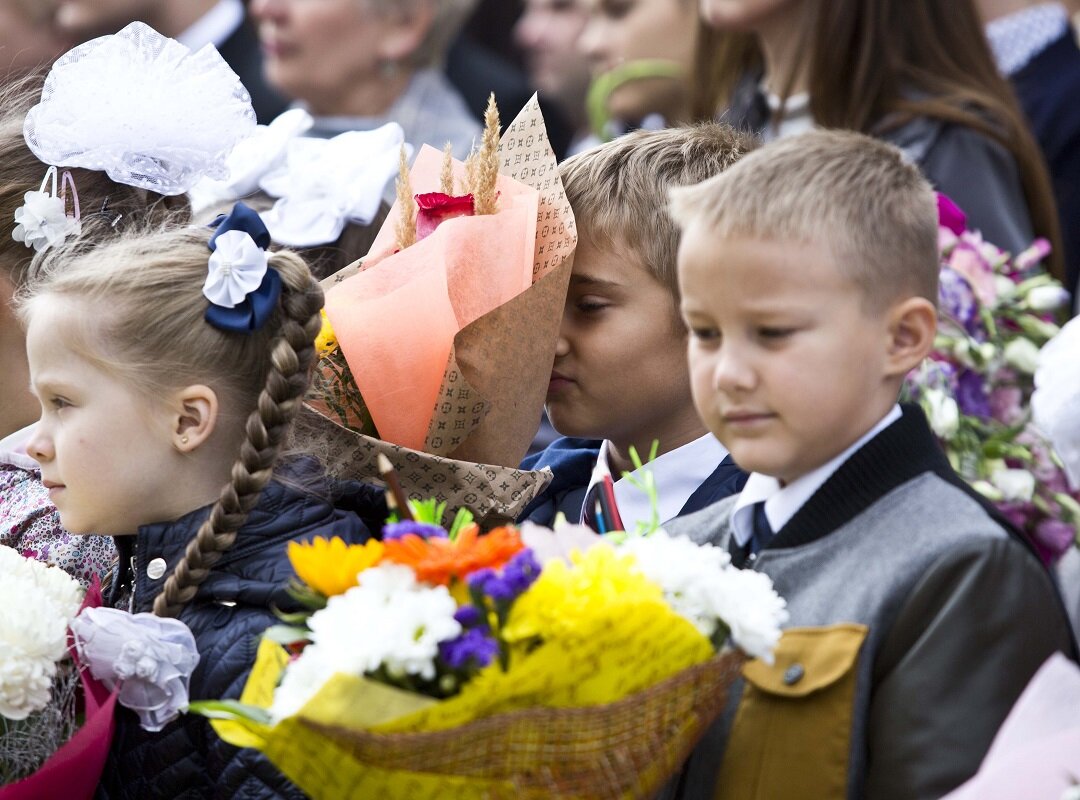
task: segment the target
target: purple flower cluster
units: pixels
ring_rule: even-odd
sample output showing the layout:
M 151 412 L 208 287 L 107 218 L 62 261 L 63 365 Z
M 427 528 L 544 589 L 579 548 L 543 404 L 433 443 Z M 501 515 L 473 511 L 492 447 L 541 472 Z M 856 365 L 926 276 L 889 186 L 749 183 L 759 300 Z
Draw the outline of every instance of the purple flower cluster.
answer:
M 975 372 L 968 370 L 962 370 L 958 376 L 956 388 L 956 401 L 963 414 L 985 420 L 990 419 L 992 412 L 990 397 L 987 392 L 984 377 Z
M 514 556 L 503 568 L 501 574 L 492 569 L 481 569 L 469 575 L 467 580 L 470 590 L 487 596 L 497 602 L 510 602 L 522 594 L 538 577 L 542 568 L 531 549 L 524 549 Z
M 425 539 L 434 538 L 447 538 L 447 532 L 439 526 L 431 524 L 418 522 L 411 520 L 406 520 L 387 524 L 383 528 L 382 533 L 384 541 L 400 539 L 407 535 L 412 534 L 419 536 Z
M 941 270 L 939 280 L 939 305 L 943 312 L 961 325 L 970 333 L 974 334 L 978 328 L 978 307 L 975 296 L 968 281 L 953 269 L 946 267 Z
M 439 654 L 442 661 L 452 669 L 479 669 L 487 666 L 498 656 L 499 648 L 496 641 L 485 628 L 469 628 L 456 638 L 439 643 Z

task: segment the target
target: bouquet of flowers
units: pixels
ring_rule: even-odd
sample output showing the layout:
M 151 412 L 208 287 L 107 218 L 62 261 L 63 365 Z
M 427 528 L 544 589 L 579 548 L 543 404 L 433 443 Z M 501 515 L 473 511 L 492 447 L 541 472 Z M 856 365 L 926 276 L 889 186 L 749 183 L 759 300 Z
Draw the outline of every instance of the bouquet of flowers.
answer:
M 548 481 L 548 474 L 517 471 L 540 418 L 576 241 L 573 219 L 535 97 L 500 137 L 497 111 L 491 101 L 481 145 L 464 164 L 430 147 L 422 148 L 409 171 L 402 153 L 397 199 L 367 257 L 327 279 L 324 334 L 320 339 L 323 355 L 316 395 L 302 416 L 304 444 L 324 456 L 332 472 L 359 478 L 378 477 L 374 459 L 381 453 L 394 463 L 414 500 L 433 495 L 486 516 L 514 517 Z
M 982 239 L 980 233 L 968 230 L 964 214 L 945 196 L 939 195 L 941 269 L 939 295 L 939 331 L 931 357 L 908 376 L 904 393 L 923 407 L 955 470 L 1028 536 L 1047 563 L 1057 559 L 1076 539 L 1080 517 L 1080 504 L 1069 490 L 1062 464 L 1043 434 L 1032 424 L 1031 401 L 1040 348 L 1060 330 L 1057 323 L 1068 303 L 1068 293 L 1039 265 L 1050 249 L 1045 240 L 1038 240 L 1026 251 L 1013 257 Z
M 438 524 L 445 511 L 433 502 L 408 504 L 417 519 L 387 524 L 382 540 L 352 547 L 335 540 L 290 545 L 290 557 L 300 579 L 293 589 L 312 609 L 267 632 L 240 702 L 198 702 L 189 709 L 214 718 L 214 727 L 227 742 L 260 749 L 292 780 L 315 798 L 374 797 L 648 797 L 671 776 L 727 702 L 727 691 L 748 655 L 770 660 L 787 610 L 765 574 L 732 568 L 726 551 L 654 530 L 646 535 L 598 535 L 582 526 L 498 528 L 482 535 L 466 510 L 447 529 Z
M 9 800 L 62 796 L 74 798 L 91 798 L 112 739 L 114 696 L 83 669 L 69 641 L 69 630 L 81 610 L 101 602 L 96 582 L 84 596 L 81 586 L 63 571 L 24 557 L 11 548 L 0 547 L 0 640 L 0 799 Z

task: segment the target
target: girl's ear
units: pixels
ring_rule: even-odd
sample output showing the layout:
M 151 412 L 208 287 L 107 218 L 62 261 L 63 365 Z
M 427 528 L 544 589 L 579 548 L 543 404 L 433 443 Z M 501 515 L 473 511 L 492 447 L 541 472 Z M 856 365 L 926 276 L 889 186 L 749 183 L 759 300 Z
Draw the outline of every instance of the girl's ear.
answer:
M 923 297 L 909 297 L 893 306 L 888 312 L 889 318 L 889 347 L 886 360 L 887 375 L 891 377 L 902 377 L 919 364 L 932 350 L 937 330 L 937 314 L 933 303 Z
M 219 411 L 218 399 L 214 390 L 204 385 L 198 384 L 187 386 L 175 393 L 171 407 L 171 433 L 173 446 L 182 453 L 192 452 L 206 441 L 214 431 Z

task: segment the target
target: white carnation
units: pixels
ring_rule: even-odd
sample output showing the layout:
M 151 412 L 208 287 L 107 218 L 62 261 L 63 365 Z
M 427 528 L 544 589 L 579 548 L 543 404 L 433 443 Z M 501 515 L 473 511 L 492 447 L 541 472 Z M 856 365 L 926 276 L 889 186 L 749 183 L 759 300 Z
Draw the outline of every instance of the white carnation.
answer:
M 392 675 L 417 675 L 426 680 L 434 679 L 438 643 L 459 636 L 463 628 L 454 618 L 458 606 L 445 587 L 432 587 L 417 583 L 413 569 L 403 565 L 385 564 L 361 572 L 359 584 L 343 594 L 330 598 L 326 607 L 310 617 L 311 643 L 288 669 L 276 693 L 271 713 L 276 720 L 295 714 L 335 673 L 362 675 L 383 668 Z
M 672 537 L 660 530 L 648 536 L 628 538 L 622 546 L 623 551 L 632 553 L 642 574 L 661 587 L 666 601 L 674 611 L 688 620 L 705 636 L 712 637 L 721 622 L 729 628 L 733 642 L 750 655 L 771 663 L 773 650 L 780 637 L 780 627 L 788 618 L 785 601 L 773 591 L 771 579 L 765 574 L 731 567 L 729 553 L 714 545 L 698 545 L 685 537 Z
M 42 709 L 49 701 L 57 663 L 66 656 L 68 625 L 77 612 L 81 601 L 81 588 L 75 580 L 60 570 L 21 556 L 11 548 L 0 547 L 0 627 L 0 715 L 9 719 L 18 720 Z

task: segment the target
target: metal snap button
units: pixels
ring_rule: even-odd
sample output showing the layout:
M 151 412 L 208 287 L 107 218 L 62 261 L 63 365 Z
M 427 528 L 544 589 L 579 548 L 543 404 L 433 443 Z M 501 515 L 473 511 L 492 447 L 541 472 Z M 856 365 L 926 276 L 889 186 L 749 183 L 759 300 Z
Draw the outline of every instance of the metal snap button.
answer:
M 149 562 L 146 569 L 147 575 L 151 580 L 156 580 L 162 577 L 166 571 L 167 565 L 165 560 L 161 558 L 155 558 Z
M 788 686 L 791 686 L 797 683 L 804 677 L 805 673 L 804 667 L 800 664 L 796 663 L 789 667 L 785 672 L 783 678 L 783 683 Z

